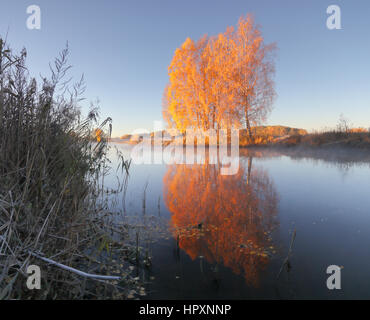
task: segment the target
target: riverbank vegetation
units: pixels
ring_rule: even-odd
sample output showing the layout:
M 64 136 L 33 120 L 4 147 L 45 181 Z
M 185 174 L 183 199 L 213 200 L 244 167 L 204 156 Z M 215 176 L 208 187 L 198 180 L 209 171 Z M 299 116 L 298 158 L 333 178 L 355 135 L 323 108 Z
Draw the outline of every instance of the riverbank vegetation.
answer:
M 266 146 L 289 147 L 301 147 L 318 148 L 316 147 L 325 148 L 333 148 L 340 147 L 349 148 L 370 149 L 370 135 L 369 131 L 351 132 L 338 132 L 334 130 L 332 131 L 316 132 L 305 135 L 294 135 L 266 145 Z
M 62 51 L 51 66 L 51 78 L 42 78 L 41 84 L 30 76 L 26 66 L 26 49 L 16 54 L 0 38 L 0 233 L 0 299 L 49 299 L 120 298 L 133 297 L 133 292 L 144 292 L 137 290 L 138 280 L 130 274 L 138 260 L 138 243 L 133 250 L 129 245 L 130 226 L 126 224 L 112 224 L 113 214 L 109 209 L 107 190 L 104 186 L 104 176 L 108 170 L 107 141 L 112 130 L 110 118 L 98 123 L 98 108 L 92 108 L 85 119 L 80 112 L 80 104 L 84 90 L 83 78 L 74 85 L 64 79 L 70 67 L 67 62 L 68 47 Z M 31 290 L 26 286 L 28 265 L 38 265 L 41 269 L 41 290 Z M 128 173 L 129 163 L 122 158 L 121 169 Z
M 265 144 L 266 146 L 289 147 L 321 148 L 344 148 L 348 149 L 352 148 L 359 149 L 365 149 L 370 150 L 370 130 L 365 128 L 357 127 L 353 127 L 348 119 L 341 115 L 337 124 L 336 128 L 329 129 L 307 133 L 301 133 L 303 132 L 296 133 L 292 132 L 289 136 L 285 136 Z

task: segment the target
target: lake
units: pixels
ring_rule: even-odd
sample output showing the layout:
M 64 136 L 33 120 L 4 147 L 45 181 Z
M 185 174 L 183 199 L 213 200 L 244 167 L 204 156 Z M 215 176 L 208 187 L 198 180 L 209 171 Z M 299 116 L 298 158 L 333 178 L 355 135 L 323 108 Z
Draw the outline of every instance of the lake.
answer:
M 329 152 L 321 155 L 292 154 L 266 150 L 240 150 L 239 171 L 234 175 L 221 175 L 216 164 L 151 164 L 131 165 L 125 197 L 119 196 L 115 204 L 124 215 L 132 218 L 142 225 L 150 221 L 153 230 L 140 239 L 147 255 L 151 257 L 150 267 L 143 266 L 135 271 L 140 278 L 147 283 L 145 299 L 370 299 L 370 164 L 359 154 Z M 326 271 L 331 264 L 341 267 L 341 290 L 329 290 L 326 283 L 329 276 Z M 112 144 L 128 158 L 133 147 L 125 144 Z M 111 175 L 107 177 L 106 183 L 114 188 L 117 183 L 116 171 L 112 170 Z M 116 168 L 115 150 L 111 149 L 112 168 Z M 283 264 L 287 256 L 291 242 L 292 250 L 288 264 Z

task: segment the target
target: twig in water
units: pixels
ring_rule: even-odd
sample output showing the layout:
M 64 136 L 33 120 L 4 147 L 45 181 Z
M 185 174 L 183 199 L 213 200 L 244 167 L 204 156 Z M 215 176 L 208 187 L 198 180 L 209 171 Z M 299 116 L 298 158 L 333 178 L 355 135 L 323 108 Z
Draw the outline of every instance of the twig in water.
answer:
M 296 230 L 294 230 L 291 240 L 289 250 L 287 256 L 284 261 L 277 276 L 277 280 L 278 279 L 284 267 L 289 265 L 289 259 L 292 252 L 293 243 L 294 243 L 296 235 Z

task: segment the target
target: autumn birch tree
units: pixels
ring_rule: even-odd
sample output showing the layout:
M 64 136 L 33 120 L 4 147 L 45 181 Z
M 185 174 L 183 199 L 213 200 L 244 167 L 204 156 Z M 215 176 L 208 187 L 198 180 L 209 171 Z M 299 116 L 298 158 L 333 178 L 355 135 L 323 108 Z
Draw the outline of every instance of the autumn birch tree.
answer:
M 250 14 L 245 18 L 240 18 L 236 32 L 234 33 L 233 46 L 231 57 L 232 63 L 235 69 L 232 78 L 233 86 L 240 108 L 240 112 L 243 114 L 246 128 L 250 137 L 252 137 L 251 124 L 256 125 L 265 120 L 271 110 L 275 95 L 273 76 L 274 74 L 274 60 L 275 44 L 265 45 L 263 38 L 259 29 L 255 24 L 252 16 Z
M 275 95 L 273 78 L 274 70 L 274 58 L 275 45 L 266 45 L 259 29 L 255 24 L 251 15 L 244 18 L 240 18 L 237 28 L 229 27 L 225 32 L 210 38 L 205 36 L 196 42 L 188 38 L 180 48 L 176 49 L 173 59 L 168 69 L 169 81 L 164 94 L 163 116 L 170 128 L 176 128 L 183 132 L 188 128 L 203 129 L 203 130 L 235 127 L 240 128 L 245 126 L 252 139 L 252 126 L 264 121 L 271 110 Z

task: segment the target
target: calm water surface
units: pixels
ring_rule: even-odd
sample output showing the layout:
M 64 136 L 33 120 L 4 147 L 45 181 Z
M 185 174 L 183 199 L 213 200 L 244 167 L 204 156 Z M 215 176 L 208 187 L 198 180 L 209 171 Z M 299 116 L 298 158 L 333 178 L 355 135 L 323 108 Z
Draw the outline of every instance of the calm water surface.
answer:
M 147 284 L 147 299 L 335 299 L 370 298 L 370 164 L 347 156 L 345 162 L 332 156 L 329 160 L 306 157 L 291 157 L 274 152 L 241 150 L 239 172 L 234 176 L 221 176 L 216 165 L 131 165 L 125 201 L 125 214 L 139 219 L 156 219 L 162 222 L 161 232 L 153 232 L 150 245 L 151 267 L 137 270 L 138 274 Z M 326 286 L 326 268 L 332 264 L 341 266 L 342 290 L 328 290 Z M 285 267 L 278 278 L 279 271 L 287 254 L 294 229 L 296 233 L 289 271 Z M 128 157 L 132 146 L 117 144 L 115 146 Z M 112 174 L 107 183 L 114 187 L 118 179 Z M 114 166 L 116 159 L 112 150 L 111 158 Z M 123 208 L 123 201 L 118 201 L 117 206 Z

